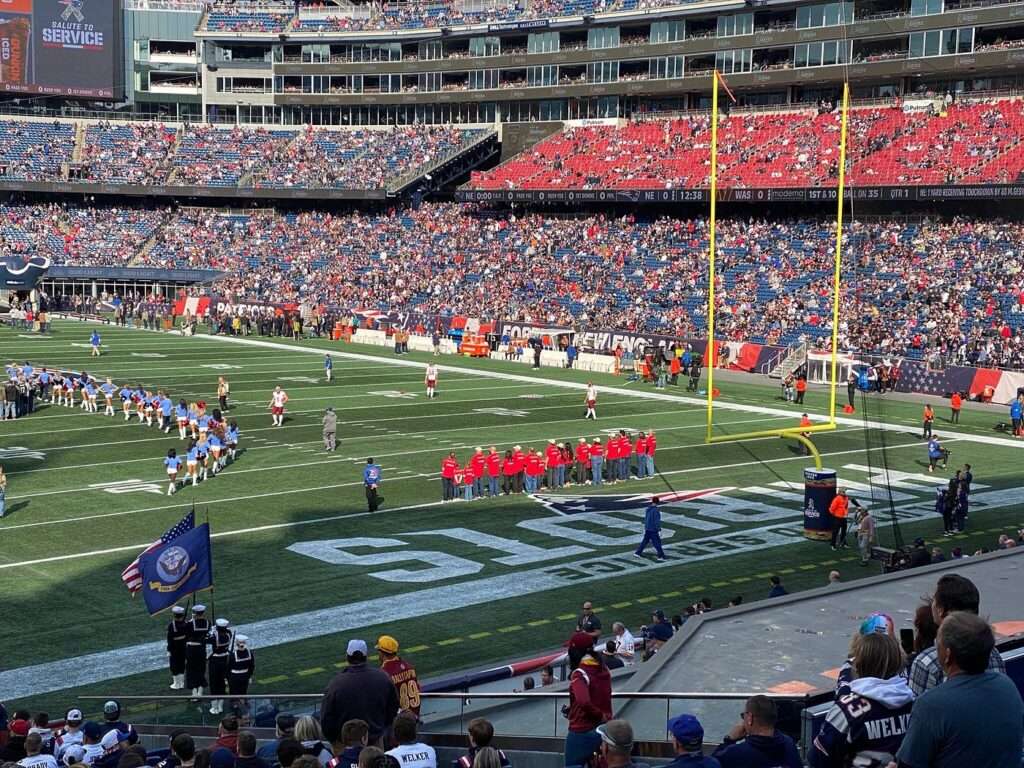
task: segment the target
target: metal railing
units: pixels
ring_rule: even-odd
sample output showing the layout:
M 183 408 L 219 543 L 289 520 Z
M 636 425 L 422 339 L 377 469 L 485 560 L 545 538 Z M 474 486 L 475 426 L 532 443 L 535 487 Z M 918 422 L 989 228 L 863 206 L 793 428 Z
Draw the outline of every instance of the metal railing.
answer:
M 485 715 L 491 718 L 498 736 L 515 737 L 561 738 L 566 734 L 567 721 L 561 710 L 569 698 L 568 689 L 520 692 L 421 692 L 420 715 L 423 733 L 432 734 L 463 734 L 471 719 Z M 286 713 L 298 716 L 317 713 L 322 695 L 317 693 L 301 694 L 276 694 L 240 697 L 207 695 L 196 697 L 187 694 L 78 696 L 87 718 L 94 714 L 90 702 L 99 710 L 102 702 L 114 698 L 122 705 L 123 717 L 137 728 L 176 726 L 215 727 L 225 714 L 237 714 L 246 728 L 273 728 L 278 714 Z M 651 740 L 666 739 L 665 723 L 674 716 L 714 702 L 743 702 L 755 695 L 764 695 L 777 701 L 789 703 L 800 711 L 816 702 L 812 696 L 761 692 L 727 692 L 681 691 L 677 692 L 612 692 L 618 710 L 628 703 L 636 737 Z M 223 713 L 211 714 L 208 706 L 219 700 L 223 702 Z M 501 715 L 499 711 L 515 706 L 515 715 L 510 718 Z

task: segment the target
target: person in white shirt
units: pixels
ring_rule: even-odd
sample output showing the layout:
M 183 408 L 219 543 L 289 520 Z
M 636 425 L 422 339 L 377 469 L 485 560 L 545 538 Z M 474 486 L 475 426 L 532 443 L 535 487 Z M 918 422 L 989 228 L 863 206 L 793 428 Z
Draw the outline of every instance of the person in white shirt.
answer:
M 104 755 L 104 748 L 100 743 L 103 735 L 102 730 L 98 723 L 92 721 L 88 721 L 83 725 L 81 730 L 83 737 L 81 745 L 84 751 L 84 755 L 81 762 L 86 765 L 91 765 L 98 760 Z
M 635 638 L 625 626 L 620 622 L 614 622 L 612 627 L 616 649 L 616 655 L 620 658 L 627 664 L 632 664 L 635 659 Z
M 54 753 L 59 762 L 63 758 L 64 754 L 70 747 L 81 745 L 82 741 L 82 733 L 81 729 L 83 718 L 82 711 L 76 708 L 68 710 L 65 719 L 65 727 L 56 734 L 55 746 Z
M 37 732 L 28 734 L 25 740 L 25 745 L 26 757 L 17 763 L 24 768 L 58 768 L 58 764 L 56 760 L 52 755 L 46 754 L 42 754 L 43 741 L 40 734 Z
M 392 726 L 394 739 L 398 742 L 398 746 L 386 753 L 396 759 L 402 768 L 437 768 L 436 751 L 430 746 L 418 741 L 417 732 L 417 721 L 411 714 L 401 713 L 395 719 Z
M 285 410 L 285 406 L 289 399 L 287 393 L 278 385 L 273 392 L 269 406 L 271 410 L 273 426 L 282 426 Z
M 438 369 L 436 365 L 432 363 L 427 365 L 426 369 L 424 382 L 426 387 L 427 397 L 433 399 L 436 395 L 436 385 L 438 378 Z
M 596 419 L 597 390 L 595 386 L 592 382 L 588 382 L 585 399 L 586 409 L 585 419 Z

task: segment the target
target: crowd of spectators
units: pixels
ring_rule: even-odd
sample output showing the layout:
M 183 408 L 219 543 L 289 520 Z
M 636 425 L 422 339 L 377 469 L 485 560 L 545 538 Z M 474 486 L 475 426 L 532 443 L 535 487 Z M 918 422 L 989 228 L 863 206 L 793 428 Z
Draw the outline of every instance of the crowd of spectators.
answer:
M 1019 151 L 1019 136 L 1024 127 L 1024 101 L 1000 100 L 981 104 L 949 104 L 940 110 L 905 110 L 899 106 L 852 109 L 849 115 L 847 184 L 854 185 L 1014 182 L 1024 173 L 1024 152 Z M 657 189 L 706 188 L 710 185 L 711 124 L 709 115 L 689 115 L 670 120 L 660 119 L 615 126 L 590 126 L 568 129 L 552 136 L 491 171 L 474 173 L 469 186 L 475 189 Z M 841 116 L 837 111 L 805 111 L 730 115 L 719 121 L 718 184 L 722 188 L 835 186 L 837 182 Z
M 76 207 L 56 205 L 0 207 L 0 254 L 50 256 L 55 263 L 223 270 L 228 274 L 210 290 L 233 299 L 263 302 L 309 302 L 346 311 L 365 309 L 531 322 L 577 328 L 656 332 L 687 338 L 699 336 L 705 327 L 707 222 L 703 219 L 585 216 L 564 218 L 535 213 L 514 214 L 441 203 L 377 213 L 279 212 L 268 209 L 240 213 L 201 208 Z M 1024 256 L 1020 250 L 1024 229 L 1019 223 L 955 218 L 911 222 L 883 219 L 847 224 L 845 251 L 847 270 L 839 330 L 840 349 L 849 352 L 1011 368 L 1024 368 Z M 827 351 L 831 335 L 831 294 L 834 224 L 813 219 L 775 220 L 737 218 L 718 221 L 718 333 L 730 340 L 786 346 L 799 341 Z
M 278 129 L 186 125 L 180 129 L 159 123 L 45 123 L 0 119 L 0 166 L 6 166 L 6 177 L 38 181 L 99 182 L 144 185 L 257 186 L 264 187 L 380 189 L 417 168 L 459 152 L 482 135 L 481 130 L 419 125 L 386 128 L 378 130 L 306 128 Z M 79 154 L 75 155 L 76 133 L 79 127 L 84 133 Z
M 16 206 L 0 209 L 6 243 L 18 252 L 47 254 L 58 262 L 222 269 L 230 273 L 217 288 L 235 298 L 268 301 L 307 300 L 349 308 L 369 307 L 606 328 L 663 331 L 687 337 L 703 328 L 701 255 L 707 242 L 704 220 L 560 219 L 535 215 L 501 217 L 469 212 L 448 204 L 376 215 L 308 213 L 280 215 L 272 211 L 224 214 L 210 209 L 157 210 Z M 951 220 L 912 225 L 893 222 L 853 225 L 847 237 L 849 259 L 857 266 L 839 330 L 842 348 L 912 357 L 937 352 L 962 362 L 1021 364 L 1022 345 L 1018 330 L 1024 289 L 1015 270 L 993 268 L 1014 259 L 1021 233 L 1016 224 Z M 777 222 L 723 220 L 719 230 L 723 280 L 720 289 L 721 332 L 732 339 L 784 343 L 799 339 L 821 344 L 830 334 L 828 320 L 832 229 L 814 221 Z

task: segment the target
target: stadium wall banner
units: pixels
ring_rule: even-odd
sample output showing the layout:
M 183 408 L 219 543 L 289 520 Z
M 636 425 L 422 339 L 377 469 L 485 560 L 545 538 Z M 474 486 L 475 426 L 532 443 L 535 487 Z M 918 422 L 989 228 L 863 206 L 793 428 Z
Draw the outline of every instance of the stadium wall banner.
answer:
M 632 190 L 612 189 L 582 190 L 495 190 L 459 189 L 455 198 L 465 202 L 581 203 L 596 202 L 642 204 L 682 203 L 686 202 L 707 203 L 710 198 L 710 190 L 701 188 Z M 1024 198 L 1024 184 L 988 184 L 982 185 L 904 186 L 864 186 L 847 188 L 846 197 L 851 200 L 874 201 L 926 202 L 944 200 L 987 200 Z M 825 202 L 838 200 L 837 188 L 824 187 L 800 188 L 778 188 L 720 189 L 717 196 L 720 202 L 760 203 L 777 202 Z

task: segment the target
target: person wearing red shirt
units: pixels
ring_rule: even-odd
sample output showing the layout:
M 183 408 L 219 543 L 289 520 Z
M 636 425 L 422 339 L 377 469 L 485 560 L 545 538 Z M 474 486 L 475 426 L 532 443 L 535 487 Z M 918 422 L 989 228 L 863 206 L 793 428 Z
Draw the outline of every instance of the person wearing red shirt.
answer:
M 506 450 L 504 457 L 501 462 L 502 488 L 504 495 L 509 495 L 513 490 L 515 486 L 515 479 L 518 472 L 518 464 L 515 458 L 512 450 Z
M 570 482 L 570 474 L 574 456 L 572 445 L 567 442 L 559 446 L 560 452 L 560 462 L 558 470 L 558 479 L 559 487 L 563 487 Z
M 561 452 L 559 447 L 554 439 L 549 439 L 546 451 L 546 482 L 549 489 L 560 487 L 558 476 L 561 468 Z
M 478 478 L 474 470 L 474 464 L 472 458 L 462 467 L 461 478 L 464 488 L 464 499 L 467 501 L 472 501 L 474 497 L 474 489 Z
M 953 392 L 950 403 L 951 407 L 951 423 L 959 423 L 962 404 L 962 397 L 959 392 Z
M 603 468 L 605 451 L 604 447 L 601 442 L 600 438 L 594 438 L 593 443 L 589 448 L 588 452 L 590 457 L 592 482 L 593 486 L 599 486 L 603 484 L 602 472 Z
M 647 464 L 646 460 L 647 448 L 647 439 L 645 433 L 640 432 L 635 442 L 635 450 L 637 458 L 637 479 L 644 479 L 647 475 Z
M 612 689 L 610 672 L 593 648 L 594 638 L 585 632 L 576 632 L 570 639 L 567 652 L 570 667 L 569 686 L 568 727 L 564 752 L 566 765 L 585 765 L 601 743 L 601 737 L 595 728 L 613 718 L 611 697 Z
M 797 377 L 795 386 L 796 392 L 795 404 L 803 404 L 805 395 L 807 388 L 807 381 L 805 376 L 802 374 Z
M 608 483 L 613 484 L 617 481 L 618 457 L 618 436 L 612 435 L 606 439 L 604 455 L 605 477 Z
M 589 463 L 589 447 L 584 437 L 580 438 L 577 446 L 575 450 L 576 472 L 576 481 L 578 485 L 584 485 L 588 482 L 587 477 L 587 470 Z
M 646 473 L 648 477 L 653 477 L 655 473 L 655 454 L 657 446 L 656 437 L 654 431 L 648 431 L 646 443 L 646 453 L 645 455 L 647 468 Z
M 514 446 L 512 456 L 515 463 L 516 471 L 514 478 L 514 492 L 517 494 L 523 492 L 525 473 L 525 458 L 520 445 Z
M 453 451 L 442 461 L 441 468 L 441 473 L 443 497 L 443 501 L 447 502 L 455 499 L 455 476 L 459 468 L 459 463 Z
M 398 655 L 399 647 L 398 641 L 391 636 L 381 635 L 375 647 L 379 654 L 381 668 L 389 675 L 398 693 L 400 711 L 408 711 L 418 718 L 420 713 L 421 698 L 417 672 L 413 666 Z
M 473 483 L 472 484 L 472 491 L 474 499 L 483 497 L 483 482 L 485 474 L 485 465 L 486 457 L 484 456 L 482 447 L 477 447 L 469 462 L 472 470 Z
M 525 477 L 526 493 L 534 493 L 539 490 L 540 480 L 544 473 L 544 468 L 543 457 L 532 448 L 529 448 L 525 460 Z
M 484 462 L 485 475 L 488 482 L 488 493 L 490 497 L 494 497 L 498 495 L 498 486 L 499 478 L 502 474 L 501 467 L 501 457 L 498 453 L 495 446 L 491 446 Z
M 618 441 L 618 446 L 617 453 L 619 466 L 617 475 L 620 480 L 627 481 L 630 479 L 630 459 L 632 452 L 632 448 L 630 439 L 625 430 L 620 430 Z

